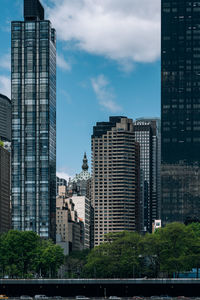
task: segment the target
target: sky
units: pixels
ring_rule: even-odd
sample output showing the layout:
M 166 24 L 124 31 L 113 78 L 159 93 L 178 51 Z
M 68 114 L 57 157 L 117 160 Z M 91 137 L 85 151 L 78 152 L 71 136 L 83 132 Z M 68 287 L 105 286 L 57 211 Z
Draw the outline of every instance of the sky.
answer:
M 83 155 L 86 151 L 90 166 L 91 144 L 91 136 L 95 122 L 108 121 L 109 116 L 120 115 L 134 119 L 142 117 L 160 117 L 160 0 L 51 0 L 40 0 L 45 8 L 45 18 L 51 20 L 53 26 L 57 32 L 57 172 L 58 176 L 68 179 L 81 171 Z M 0 0 L 0 92 L 10 97 L 10 21 L 15 20 L 23 20 L 23 0 Z

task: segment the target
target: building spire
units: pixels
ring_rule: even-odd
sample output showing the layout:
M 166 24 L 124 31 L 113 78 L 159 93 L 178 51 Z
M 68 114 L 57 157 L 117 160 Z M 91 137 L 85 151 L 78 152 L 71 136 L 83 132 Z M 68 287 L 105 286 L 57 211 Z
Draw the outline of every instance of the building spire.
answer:
M 84 155 L 82 169 L 84 171 L 88 171 L 89 166 L 88 168 L 88 162 L 87 157 L 85 152 Z

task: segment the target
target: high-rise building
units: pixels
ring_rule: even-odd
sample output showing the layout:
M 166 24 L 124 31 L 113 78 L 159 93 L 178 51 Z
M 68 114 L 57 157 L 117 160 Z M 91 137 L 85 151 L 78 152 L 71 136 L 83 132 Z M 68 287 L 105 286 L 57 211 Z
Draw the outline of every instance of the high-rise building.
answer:
M 10 185 L 10 172 L 11 168 L 10 161 L 10 155 L 11 133 L 11 102 L 9 98 L 1 94 L 0 95 L 0 233 L 8 231 L 11 227 L 11 209 L 10 196 L 11 192 Z
M 95 246 L 103 242 L 105 234 L 111 232 L 119 232 L 125 230 L 131 231 L 135 230 L 139 230 L 139 191 L 140 187 L 139 178 L 139 164 L 140 160 L 139 153 L 139 145 L 134 138 L 133 121 L 125 117 L 110 117 L 109 122 L 99 122 L 93 127 L 92 144 L 92 201 L 94 208 L 94 242 Z
M 11 216 L 10 211 L 10 160 L 10 152 L 5 149 L 4 149 L 3 145 L 0 145 L 0 234 L 8 231 L 11 227 L 10 216 Z
M 165 224 L 169 222 L 176 221 L 184 222 L 188 217 L 192 218 L 200 215 L 200 130 L 200 41 L 199 37 L 200 27 L 200 1 L 188 0 L 171 1 L 173 0 L 162 0 L 162 31 L 161 38 L 162 47 L 161 56 L 162 78 L 162 99 L 161 106 L 162 114 L 161 131 L 162 141 L 161 145 L 162 153 L 162 165 L 161 169 L 162 177 L 162 223 Z
M 137 119 L 134 123 L 135 140 L 139 143 L 140 147 L 140 183 L 141 187 L 140 192 L 140 205 L 141 213 L 140 212 L 141 219 L 140 230 L 146 232 L 144 231 L 152 232 L 152 222 L 160 217 L 160 119 L 150 119 L 140 118 L 142 119 Z
M 44 10 L 39 0 L 24 0 L 24 21 L 12 21 L 12 53 L 11 57 L 12 61 L 11 65 L 12 83 L 12 225 L 14 229 L 21 230 L 32 230 L 38 233 L 42 237 L 55 239 L 56 190 L 56 40 L 55 31 L 52 27 L 50 21 L 44 19 Z
M 0 95 L 0 140 L 7 142 L 10 142 L 11 140 L 11 102 L 9 98 L 1 94 Z

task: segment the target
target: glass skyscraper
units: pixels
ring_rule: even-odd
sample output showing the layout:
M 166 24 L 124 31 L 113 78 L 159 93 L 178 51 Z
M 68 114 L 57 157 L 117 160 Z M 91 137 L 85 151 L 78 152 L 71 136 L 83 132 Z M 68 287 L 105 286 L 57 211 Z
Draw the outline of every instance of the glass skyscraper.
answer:
M 9 98 L 1 94 L 0 95 L 0 140 L 7 142 L 10 142 L 11 140 L 11 102 Z
M 162 123 L 161 129 L 162 143 L 161 147 L 162 151 L 162 220 L 164 224 L 174 221 L 184 222 L 188 218 L 197 218 L 200 214 L 200 1 L 188 0 L 171 1 L 173 0 L 162 0 L 162 51 L 161 55 L 162 67 Z
M 24 0 L 24 21 L 16 21 L 12 22 L 12 110 L 12 225 L 14 229 L 21 230 L 32 230 L 38 233 L 41 237 L 55 239 L 56 189 L 56 40 L 55 31 L 52 27 L 50 21 L 44 19 L 44 10 L 39 0 Z
M 140 222 L 141 226 L 140 230 L 144 232 L 146 231 L 151 232 L 152 230 L 152 224 L 155 220 L 160 218 L 160 119 L 150 119 L 140 118 L 142 119 L 137 119 L 134 123 L 135 140 L 139 143 L 140 147 L 140 187 L 141 185 L 140 194 L 140 205 L 141 213 Z

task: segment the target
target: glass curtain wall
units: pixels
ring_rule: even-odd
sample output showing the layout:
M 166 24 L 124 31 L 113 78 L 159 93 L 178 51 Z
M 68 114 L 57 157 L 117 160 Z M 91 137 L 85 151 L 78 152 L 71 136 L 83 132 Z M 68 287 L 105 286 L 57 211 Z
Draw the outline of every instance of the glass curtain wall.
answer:
M 51 28 L 51 23 L 45 20 L 38 21 L 12 22 L 12 220 L 13 228 L 20 230 L 32 230 L 38 233 L 42 237 L 55 239 L 56 167 L 56 45 L 55 30 Z

